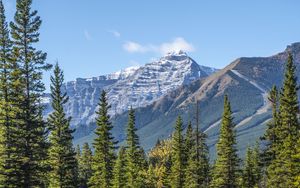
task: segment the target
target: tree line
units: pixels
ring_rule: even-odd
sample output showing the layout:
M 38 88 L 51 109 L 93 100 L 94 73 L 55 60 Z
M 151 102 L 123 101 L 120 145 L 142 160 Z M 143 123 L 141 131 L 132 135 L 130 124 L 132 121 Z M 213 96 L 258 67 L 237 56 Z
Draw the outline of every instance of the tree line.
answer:
M 263 137 L 257 142 L 256 146 L 248 148 L 244 160 L 240 159 L 238 155 L 235 126 L 230 103 L 229 96 L 225 95 L 224 100 L 224 109 L 221 123 L 219 139 L 216 145 L 217 153 L 216 161 L 211 162 L 208 147 L 206 143 L 207 135 L 199 129 L 198 124 L 194 125 L 189 121 L 186 131 L 183 121 L 179 115 L 176 121 L 173 133 L 170 138 L 163 140 L 158 140 L 156 145 L 147 154 L 141 147 L 135 122 L 135 109 L 129 108 L 125 143 L 120 145 L 114 138 L 112 134 L 113 127 L 109 114 L 110 106 L 107 99 L 107 94 L 104 90 L 101 95 L 97 110 L 95 137 L 92 147 L 87 143 L 75 149 L 72 142 L 74 130 L 70 128 L 71 118 L 66 115 L 64 107 L 68 100 L 68 96 L 62 88 L 64 81 L 64 73 L 57 63 L 54 67 L 51 79 L 51 103 L 53 111 L 46 120 L 42 117 L 44 108 L 42 99 L 45 89 L 42 79 L 43 73 L 53 67 L 45 62 L 47 54 L 37 49 L 35 45 L 39 40 L 39 30 L 42 22 L 36 11 L 31 9 L 32 0 L 17 0 L 16 11 L 13 21 L 7 24 L 3 2 L 0 0 L 0 187 L 9 188 L 25 188 L 38 187 L 61 188 L 101 188 L 120 188 L 124 187 L 137 188 L 167 187 L 178 188 L 235 188 L 239 187 L 246 188 L 295 188 L 300 187 L 300 136 L 298 92 L 296 69 L 292 54 L 288 55 L 282 88 L 278 89 L 274 86 L 269 93 L 269 98 L 272 108 L 272 120 L 268 122 L 266 131 Z

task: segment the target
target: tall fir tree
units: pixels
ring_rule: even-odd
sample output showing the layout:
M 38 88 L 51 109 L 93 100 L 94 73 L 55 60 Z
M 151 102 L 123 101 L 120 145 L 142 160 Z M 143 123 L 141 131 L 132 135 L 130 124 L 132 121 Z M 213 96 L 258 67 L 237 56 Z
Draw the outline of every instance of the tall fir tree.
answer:
M 276 145 L 276 156 L 268 168 L 268 178 L 267 187 L 275 187 L 279 188 L 288 187 L 292 188 L 295 187 L 294 182 L 297 170 L 297 165 L 295 161 L 293 156 L 295 156 L 297 148 L 296 149 L 296 144 L 299 137 L 299 125 L 298 116 L 299 108 L 297 92 L 298 88 L 297 84 L 296 69 L 291 53 L 289 53 L 288 58 L 285 69 L 284 81 L 282 90 L 280 94 L 280 105 L 279 109 L 280 113 L 280 125 L 276 131 L 276 135 L 278 142 Z
M 216 188 L 223 187 L 234 188 L 238 187 L 239 163 L 239 159 L 237 154 L 236 141 L 236 134 L 234 130 L 234 126 L 231 108 L 229 100 L 227 95 L 225 95 L 224 100 L 224 109 L 221 126 L 219 140 L 217 144 L 217 158 L 214 167 L 212 176 L 211 187 Z
M 189 188 L 203 188 L 208 187 L 209 183 L 209 157 L 208 148 L 206 144 L 206 136 L 203 132 L 199 131 L 198 132 L 198 146 L 196 141 L 197 137 L 197 129 L 192 136 L 193 139 L 190 148 L 187 160 L 186 168 L 185 173 L 185 180 L 184 187 Z M 185 135 L 188 136 L 188 134 Z
M 191 153 L 194 145 L 195 145 L 195 137 L 191 122 L 189 122 L 187 128 L 186 133 L 184 139 L 185 144 L 184 145 L 184 159 L 185 165 L 186 165 Z
M 111 132 L 113 127 L 110 121 L 110 117 L 108 113 L 110 106 L 107 101 L 106 91 L 105 93 L 104 89 L 101 94 L 100 100 L 99 107 L 98 111 L 96 112 L 97 116 L 96 121 L 97 126 L 95 134 L 97 136 L 94 141 L 94 145 L 95 151 L 92 164 L 93 174 L 89 181 L 89 187 L 94 187 L 96 188 L 101 187 L 105 188 L 112 187 L 113 171 L 114 162 L 116 157 L 114 151 L 116 148 L 116 142 L 115 142 Z
M 12 48 L 12 42 L 10 39 L 8 26 L 5 15 L 5 11 L 2 0 L 0 2 L 0 157 L 0 185 L 4 187 L 10 187 L 14 186 L 16 187 L 20 185 L 19 181 L 20 169 L 16 167 L 20 165 L 20 160 L 18 156 L 17 137 L 18 130 L 16 118 L 17 114 L 17 109 L 15 101 L 15 97 L 19 95 L 18 91 L 14 89 L 16 89 L 16 78 L 19 78 L 19 74 L 14 70 L 16 62 L 15 54 Z
M 70 130 L 70 124 L 71 118 L 67 118 L 64 109 L 64 105 L 68 102 L 68 98 L 66 92 L 62 92 L 62 88 L 64 80 L 64 75 L 57 62 L 55 66 L 53 76 L 51 76 L 51 92 L 52 104 L 53 112 L 49 115 L 48 120 L 49 128 L 50 132 L 49 139 L 50 143 L 49 154 L 49 159 L 50 171 L 48 176 L 49 182 L 49 187 L 55 188 L 60 187 L 78 187 L 78 167 L 75 150 L 74 150 L 72 142 L 73 138 L 72 133 L 76 130 Z
M 93 156 L 92 151 L 88 143 L 84 143 L 82 150 L 82 152 L 77 158 L 79 159 L 77 159 L 79 163 L 79 187 L 82 188 L 88 188 L 88 182 L 91 177 L 93 173 L 92 168 L 92 158 Z
M 115 164 L 114 171 L 113 187 L 116 188 L 125 188 L 126 186 L 127 179 L 126 174 L 126 152 L 125 147 L 121 147 L 119 150 L 118 157 Z
M 33 45 L 39 41 L 39 30 L 42 22 L 36 11 L 32 11 L 31 8 L 32 0 L 17 0 L 16 7 L 16 12 L 14 18 L 14 22 L 10 22 L 11 31 L 11 35 L 13 39 L 13 44 L 17 55 L 16 60 L 18 64 L 17 67 L 21 74 L 18 80 L 21 92 L 17 94 L 23 97 L 17 97 L 15 102 L 20 110 L 18 116 L 18 125 L 19 133 L 18 137 L 19 141 L 17 146 L 21 156 L 18 156 L 21 162 L 19 166 L 20 172 L 19 182 L 22 188 L 23 187 L 44 186 L 44 183 L 46 171 L 45 160 L 47 156 L 46 128 L 46 124 L 43 120 L 42 111 L 43 111 L 43 107 L 41 103 L 41 98 L 45 89 L 42 79 L 42 72 L 50 69 L 51 65 L 45 63 L 46 54 L 38 50 Z
M 183 123 L 181 118 L 180 115 L 177 119 L 175 127 L 175 132 L 173 133 L 172 140 L 172 157 L 171 176 L 171 187 L 174 188 L 179 188 L 183 187 L 184 183 L 184 161 L 185 157 L 184 150 L 184 145 L 183 128 Z
M 245 188 L 256 188 L 261 187 L 260 181 L 261 177 L 260 155 L 259 149 L 259 145 L 257 144 L 254 149 L 248 147 L 247 150 L 244 163 L 242 177 L 242 187 Z
M 138 135 L 136 134 L 137 128 L 136 130 L 135 119 L 135 113 L 131 106 L 129 111 L 128 118 L 127 132 L 126 145 L 126 175 L 128 179 L 127 182 L 127 186 L 130 187 L 142 187 L 144 183 L 145 179 L 145 177 L 143 174 L 146 169 L 145 168 L 145 159 L 144 152 L 140 145 Z
M 263 154 L 264 161 L 263 161 L 265 166 L 267 166 L 269 165 L 271 161 L 275 159 L 276 151 L 276 145 L 278 141 L 277 134 L 276 136 L 279 126 L 280 126 L 279 115 L 279 108 L 278 110 L 279 100 L 278 91 L 276 86 L 273 86 L 270 92 L 269 91 L 269 95 L 268 99 L 271 104 L 272 108 L 272 120 L 269 122 L 268 122 L 266 131 L 264 135 L 261 139 L 261 140 L 266 141 L 266 147 Z
M 300 138 L 299 136 L 298 140 L 296 148 L 297 148 L 297 152 L 296 153 L 293 157 L 296 164 L 296 170 L 294 180 L 294 186 L 296 187 L 300 187 Z

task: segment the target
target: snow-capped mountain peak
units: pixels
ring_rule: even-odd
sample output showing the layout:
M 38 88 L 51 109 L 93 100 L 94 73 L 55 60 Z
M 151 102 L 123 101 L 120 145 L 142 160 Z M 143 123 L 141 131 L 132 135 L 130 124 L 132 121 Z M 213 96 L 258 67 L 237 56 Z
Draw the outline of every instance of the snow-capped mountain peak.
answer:
M 117 113 L 121 113 L 128 110 L 129 105 L 134 108 L 146 106 L 152 103 L 172 90 L 176 89 L 182 85 L 187 84 L 197 79 L 205 77 L 213 73 L 216 70 L 209 67 L 200 66 L 183 51 L 169 53 L 160 59 L 146 64 L 140 67 L 130 67 L 111 74 L 85 79 L 80 78 L 75 81 L 67 82 L 64 87 L 70 99 L 66 107 L 66 113 L 73 118 L 71 124 L 75 126 L 80 124 L 87 125 L 95 120 L 95 113 L 100 95 L 101 92 L 104 88 L 108 94 L 108 99 L 111 106 L 112 107 L 110 113 L 112 116 Z M 50 104 L 47 112 L 51 112 Z

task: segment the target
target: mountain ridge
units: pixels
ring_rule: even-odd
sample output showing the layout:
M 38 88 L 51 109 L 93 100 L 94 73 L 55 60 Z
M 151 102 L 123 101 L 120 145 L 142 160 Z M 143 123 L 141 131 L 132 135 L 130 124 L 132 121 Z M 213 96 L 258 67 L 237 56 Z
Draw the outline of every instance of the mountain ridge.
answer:
M 147 151 L 156 143 L 157 139 L 164 139 L 169 137 L 173 131 L 173 126 L 178 115 L 181 115 L 185 122 L 191 121 L 195 124 L 195 105 L 198 100 L 200 104 L 200 115 L 201 129 L 209 135 L 208 142 L 211 153 L 214 153 L 219 130 L 220 121 L 222 113 L 223 97 L 225 93 L 229 95 L 234 115 L 234 119 L 238 136 L 238 146 L 242 155 L 249 142 L 252 145 L 264 132 L 265 128 L 264 124 L 272 117 L 267 99 L 267 93 L 274 84 L 281 88 L 283 79 L 284 65 L 286 61 L 288 52 L 292 52 L 297 68 L 297 75 L 300 75 L 300 43 L 293 43 L 287 47 L 284 51 L 268 57 L 239 58 L 235 60 L 223 69 L 205 78 L 196 80 L 187 85 L 182 85 L 177 89 L 169 92 L 161 98 L 148 106 L 136 109 L 138 133 L 142 139 L 141 143 Z M 124 127 L 126 127 L 127 115 L 128 114 L 124 113 L 114 117 L 113 122 L 115 126 L 114 131 L 114 135 L 117 139 L 122 141 L 124 138 Z M 93 134 L 77 140 L 77 144 L 84 141 L 89 141 L 93 139 Z

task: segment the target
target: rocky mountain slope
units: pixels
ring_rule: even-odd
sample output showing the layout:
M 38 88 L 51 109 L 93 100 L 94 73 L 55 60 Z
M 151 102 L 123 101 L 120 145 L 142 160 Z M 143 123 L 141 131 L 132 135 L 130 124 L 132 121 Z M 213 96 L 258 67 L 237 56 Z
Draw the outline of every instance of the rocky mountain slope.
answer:
M 133 67 L 122 70 L 112 74 L 85 79 L 81 78 L 76 79 L 76 81 L 69 82 L 64 85 L 64 89 L 67 93 L 70 99 L 66 106 L 66 111 L 67 115 L 72 117 L 71 125 L 77 128 L 75 135 L 76 138 L 84 135 L 92 129 L 88 126 L 93 123 L 95 119 L 95 113 L 97 105 L 99 101 L 100 93 L 104 89 L 108 92 L 109 102 L 112 107 L 110 112 L 111 116 L 122 113 L 127 111 L 130 106 L 134 108 L 144 107 L 154 102 L 166 94 L 178 88 L 183 85 L 187 85 L 194 81 L 208 76 L 216 71 L 216 69 L 199 65 L 185 53 L 181 51 L 170 53 L 156 61 L 152 62 L 140 67 Z M 45 116 L 51 111 L 49 95 L 44 97 L 45 104 L 47 105 Z
M 214 153 L 214 146 L 218 137 L 219 128 L 223 107 L 223 97 L 226 92 L 228 94 L 232 105 L 238 136 L 238 146 L 242 154 L 249 143 L 254 143 L 264 132 L 265 128 L 265 124 L 271 117 L 269 106 L 267 99 L 267 93 L 274 83 L 280 88 L 282 82 L 285 62 L 287 58 L 287 51 L 293 54 L 295 62 L 298 68 L 296 73 L 300 76 L 300 43 L 295 43 L 288 46 L 284 52 L 268 57 L 239 58 L 223 69 L 203 79 L 199 79 L 187 85 L 184 85 L 175 90 L 171 91 L 157 101 L 148 106 L 136 109 L 137 125 L 142 144 L 146 150 L 151 148 L 157 140 L 167 138 L 172 133 L 174 124 L 177 116 L 181 115 L 186 123 L 189 120 L 195 122 L 195 118 L 196 100 L 200 101 L 200 115 L 201 129 L 207 133 L 209 137 L 208 142 L 212 153 Z M 115 124 L 114 133 L 115 137 L 120 140 L 124 140 L 124 129 L 127 119 L 127 113 L 122 113 L 113 118 L 114 126 Z M 93 138 L 93 133 L 76 141 L 76 143 L 81 143 L 85 141 L 91 141 Z

